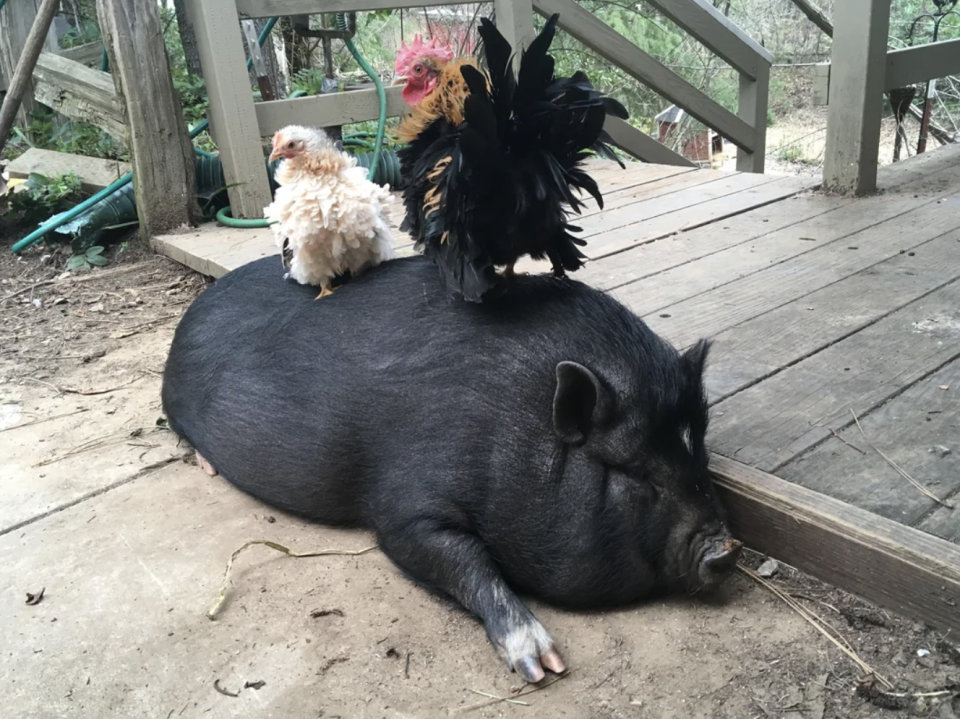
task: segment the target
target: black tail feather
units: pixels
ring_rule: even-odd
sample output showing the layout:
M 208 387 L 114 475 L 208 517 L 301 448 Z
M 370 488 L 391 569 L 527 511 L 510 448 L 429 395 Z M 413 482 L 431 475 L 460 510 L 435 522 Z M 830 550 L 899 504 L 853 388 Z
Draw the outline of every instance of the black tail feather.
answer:
M 494 267 L 514 264 L 520 257 L 549 258 L 557 275 L 579 269 L 586 258 L 578 249 L 587 243 L 571 234 L 582 229 L 567 223 L 568 213 L 581 213 L 588 194 L 603 208 L 603 196 L 597 183 L 580 164 L 592 154 L 624 164 L 611 148 L 612 140 L 603 128 L 607 117 L 629 118 L 624 105 L 596 90 L 585 73 L 579 71 L 566 78 L 555 78 L 555 62 L 549 52 L 560 18 L 555 14 L 521 55 L 518 73 L 513 70 L 514 50 L 489 19 L 481 19 L 479 28 L 486 75 L 465 64 L 460 71 L 470 93 L 463 105 L 464 123 L 455 128 L 450 123 L 417 148 L 418 157 L 405 153 L 403 168 L 413 176 L 404 188 L 409 221 L 413 200 L 421 198 L 418 218 L 405 224 L 417 231 L 417 243 L 440 267 L 443 280 L 453 293 L 475 302 L 500 283 Z

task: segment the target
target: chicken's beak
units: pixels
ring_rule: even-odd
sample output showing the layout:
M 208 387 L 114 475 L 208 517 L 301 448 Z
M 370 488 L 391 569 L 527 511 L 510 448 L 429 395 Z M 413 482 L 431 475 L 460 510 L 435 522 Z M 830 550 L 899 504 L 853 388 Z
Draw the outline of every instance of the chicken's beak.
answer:
M 279 149 L 274 148 L 270 155 L 268 159 L 268 162 L 272 162 L 276 159 L 280 157 L 281 157 L 281 153 Z
M 393 86 L 404 84 L 406 83 L 407 79 L 406 77 L 401 75 L 394 78 L 391 84 Z

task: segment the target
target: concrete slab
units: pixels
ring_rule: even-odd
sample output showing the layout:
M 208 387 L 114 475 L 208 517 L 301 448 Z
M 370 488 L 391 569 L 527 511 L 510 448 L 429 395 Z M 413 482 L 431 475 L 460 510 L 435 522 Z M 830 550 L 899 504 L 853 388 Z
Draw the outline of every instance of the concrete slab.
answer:
M 333 547 L 357 549 L 373 543 L 369 533 L 319 527 L 267 509 L 218 478 L 209 479 L 193 466 L 177 463 L 0 537 L 0 586 L 7 587 L 7 608 L 0 623 L 0 671 L 6 679 L 6 702 L 21 717 L 304 717 L 435 717 L 486 700 L 471 689 L 507 697 L 518 680 L 506 672 L 476 621 L 404 580 L 379 551 L 358 557 L 288 558 L 264 548 L 253 548 L 237 560 L 231 591 L 216 622 L 204 616 L 217 594 L 227 556 L 247 539 L 267 538 L 301 550 Z M 681 600 L 608 613 L 571 613 L 530 605 L 559 641 L 573 675 L 547 690 L 526 699 L 545 717 L 635 716 L 636 706 L 660 706 L 659 716 L 748 716 L 752 695 L 730 696 L 721 715 L 713 701 L 699 704 L 689 698 L 719 692 L 743 671 L 754 671 L 776 656 L 819 662 L 817 648 L 801 648 L 813 631 L 769 595 L 738 577 L 726 591 L 726 604 Z M 521 709 L 500 704 L 472 714 L 488 718 Z M 763 641 L 765 658 L 743 655 L 741 647 Z M 46 588 L 41 604 L 27 607 L 24 596 Z M 266 682 L 259 690 L 243 689 L 246 682 Z M 213 687 L 218 685 L 239 697 L 224 696 Z M 661 687 L 651 696 L 650 681 Z

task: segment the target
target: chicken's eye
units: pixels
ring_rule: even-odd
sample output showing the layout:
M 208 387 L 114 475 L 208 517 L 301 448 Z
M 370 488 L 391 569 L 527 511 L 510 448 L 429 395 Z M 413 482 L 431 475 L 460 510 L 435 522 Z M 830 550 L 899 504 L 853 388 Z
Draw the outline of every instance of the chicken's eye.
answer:
M 296 143 L 295 141 L 291 141 L 287 143 L 287 148 L 291 150 L 295 148 Z
M 414 66 L 413 70 L 415 75 L 419 76 L 423 74 L 424 70 L 424 66 L 419 64 Z

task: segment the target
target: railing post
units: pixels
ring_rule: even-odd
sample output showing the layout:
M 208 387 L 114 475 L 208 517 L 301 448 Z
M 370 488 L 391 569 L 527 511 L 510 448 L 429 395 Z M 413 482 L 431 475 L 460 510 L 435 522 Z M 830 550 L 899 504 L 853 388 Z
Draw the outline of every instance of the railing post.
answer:
M 831 56 L 830 93 L 824 163 L 824 186 L 831 190 L 846 193 L 865 194 L 876 190 L 887 45 L 891 0 L 845 0 L 836 4 L 834 16 L 835 28 Z
M 759 61 L 755 79 L 741 73 L 739 84 L 739 101 L 738 116 L 752 126 L 754 131 L 754 149 L 752 153 L 738 147 L 736 170 L 743 172 L 763 173 L 765 165 L 767 120 L 770 74 L 770 65 L 763 61 Z
M 11 0 L 0 11 L 0 74 L 7 84 L 11 83 L 19 60 L 24 50 L 26 40 L 33 26 L 41 0 Z M 33 120 L 29 112 L 42 110 L 41 104 L 34 99 L 33 82 L 29 81 L 17 115 L 17 123 L 25 127 Z M 43 51 L 56 54 L 58 50 L 55 31 L 51 25 L 43 45 Z
M 220 151 L 233 217 L 263 218 L 263 210 L 271 201 L 271 197 L 244 50 L 239 18 L 235 0 L 192 0 L 186 4 L 189 19 L 194 28 L 210 106 L 208 112 L 212 131 Z
M 494 0 L 494 15 L 497 28 L 514 48 L 519 59 L 520 50 L 528 45 L 534 38 L 533 11 L 532 0 Z

